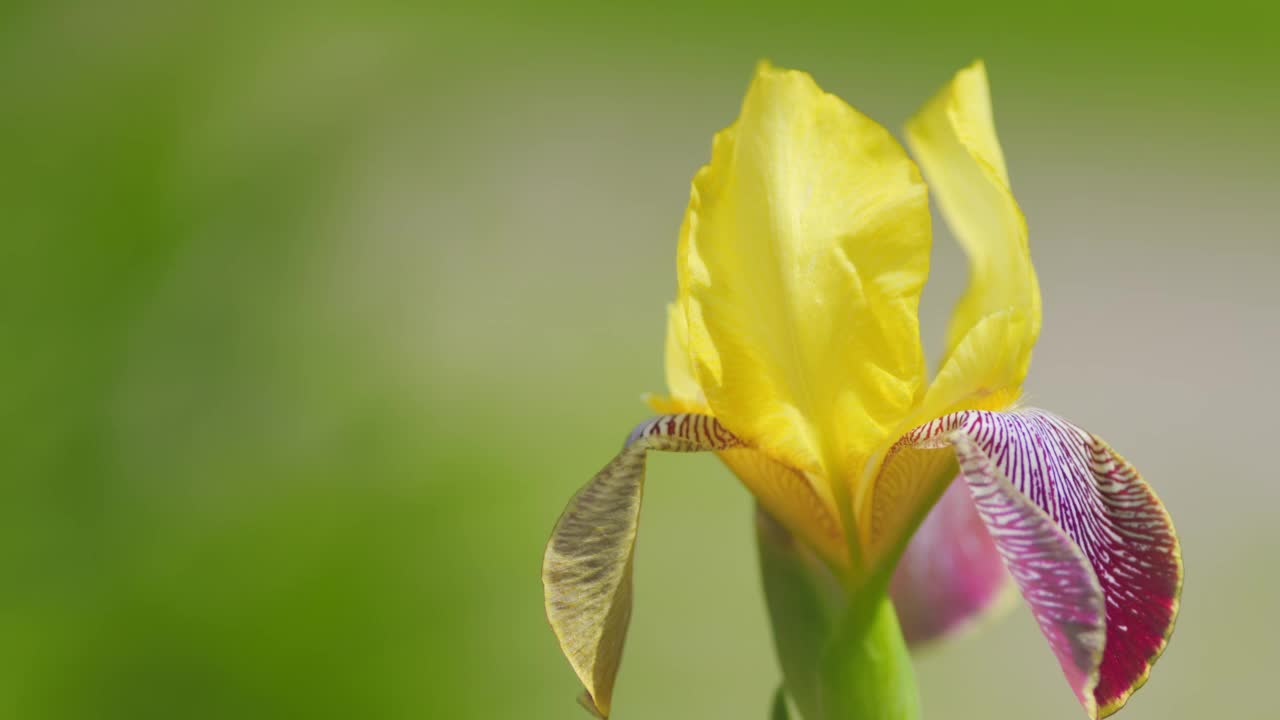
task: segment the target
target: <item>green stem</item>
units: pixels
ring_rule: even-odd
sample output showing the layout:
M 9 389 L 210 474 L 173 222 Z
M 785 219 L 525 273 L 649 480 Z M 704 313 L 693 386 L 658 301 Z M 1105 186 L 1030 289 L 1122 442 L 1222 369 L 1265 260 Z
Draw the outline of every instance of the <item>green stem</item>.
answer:
M 913 666 L 892 603 L 885 594 L 874 598 L 857 598 L 826 645 L 819 671 L 820 703 L 824 720 L 915 720 L 921 716 Z
M 851 593 L 816 555 L 761 509 L 757 514 L 757 535 L 765 594 L 786 689 L 803 720 L 917 720 L 920 712 L 911 660 L 883 581 L 867 585 Z

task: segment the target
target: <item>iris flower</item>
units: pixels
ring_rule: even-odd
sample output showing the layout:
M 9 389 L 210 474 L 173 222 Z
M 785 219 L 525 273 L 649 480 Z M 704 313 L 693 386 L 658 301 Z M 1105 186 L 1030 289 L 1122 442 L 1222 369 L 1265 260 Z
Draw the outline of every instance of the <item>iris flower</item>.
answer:
M 765 587 L 787 697 L 810 720 L 917 717 L 918 709 L 908 650 L 964 625 L 1002 597 L 1010 579 L 1030 608 L 1071 688 L 1090 718 L 1112 714 L 1145 680 L 1174 627 L 1182 576 L 1180 550 L 1169 516 L 1137 471 L 1103 440 L 1055 414 L 1018 405 L 1041 320 L 1041 301 L 1022 214 L 1014 198 L 993 122 L 985 68 L 979 62 L 963 70 L 908 123 L 906 136 L 920 169 L 885 129 L 817 86 L 808 74 L 759 65 L 736 122 L 714 137 L 710 163 L 697 172 L 677 244 L 678 294 L 669 309 L 666 345 L 667 395 L 648 399 L 659 415 L 634 429 L 621 452 L 571 499 L 545 551 L 543 577 L 547 616 L 567 658 L 586 689 L 583 704 L 607 718 L 631 605 L 633 560 L 647 451 L 714 451 L 758 500 L 757 534 Z M 929 190 L 968 258 L 970 281 L 951 318 L 939 369 L 929 380 L 919 337 L 917 307 L 928 272 L 931 240 Z

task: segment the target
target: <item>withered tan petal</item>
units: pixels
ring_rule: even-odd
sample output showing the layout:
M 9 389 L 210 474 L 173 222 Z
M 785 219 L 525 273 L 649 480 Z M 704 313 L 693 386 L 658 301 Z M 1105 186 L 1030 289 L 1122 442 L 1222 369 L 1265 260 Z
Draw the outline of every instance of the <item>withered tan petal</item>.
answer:
M 542 574 L 546 615 L 563 651 L 585 688 L 584 705 L 601 717 L 609 717 L 612 695 L 632 607 L 632 564 L 644 483 L 646 454 L 651 450 L 684 452 L 726 450 L 742 444 L 713 418 L 704 415 L 680 414 L 657 417 L 638 426 L 621 452 L 575 494 L 558 521 L 545 550 Z

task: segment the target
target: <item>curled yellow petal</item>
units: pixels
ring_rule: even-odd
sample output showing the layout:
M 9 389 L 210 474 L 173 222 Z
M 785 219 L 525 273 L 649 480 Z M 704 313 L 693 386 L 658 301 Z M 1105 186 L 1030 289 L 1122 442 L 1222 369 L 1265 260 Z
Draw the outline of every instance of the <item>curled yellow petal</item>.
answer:
M 741 447 L 716 452 L 720 458 L 769 513 L 815 550 L 835 568 L 848 566 L 848 550 L 835 507 L 826 504 L 810 477 L 775 460 L 757 449 Z M 669 396 L 650 395 L 646 398 L 650 406 L 660 414 L 683 413 L 710 414 L 710 410 L 690 364 L 687 321 L 684 313 L 677 303 L 669 305 L 665 355 L 666 374 Z
M 668 319 L 665 346 L 665 361 L 666 381 L 671 400 L 679 402 L 689 407 L 690 411 L 705 412 L 706 401 L 691 364 L 688 345 L 688 324 L 682 307 L 677 303 L 670 303 L 668 307 Z
M 942 366 L 926 395 L 920 423 L 952 410 L 988 407 L 1016 396 L 1027 371 L 1031 352 L 1040 331 L 1041 311 L 1039 288 L 1029 252 L 1025 220 L 1010 189 L 1008 174 L 993 122 L 988 81 L 983 63 L 977 62 L 961 71 L 907 126 L 907 140 L 925 174 L 938 205 L 969 260 L 970 282 L 951 319 Z
M 866 460 L 885 442 L 912 406 L 925 375 L 916 319 L 919 294 L 927 275 L 930 235 L 926 190 L 913 163 L 887 131 L 834 96 L 824 93 L 809 75 L 760 64 L 737 121 L 714 138 L 711 162 L 695 176 L 678 257 L 680 297 L 688 325 L 689 353 L 696 378 L 714 415 L 739 437 L 787 466 L 816 478 L 825 503 L 847 513 Z

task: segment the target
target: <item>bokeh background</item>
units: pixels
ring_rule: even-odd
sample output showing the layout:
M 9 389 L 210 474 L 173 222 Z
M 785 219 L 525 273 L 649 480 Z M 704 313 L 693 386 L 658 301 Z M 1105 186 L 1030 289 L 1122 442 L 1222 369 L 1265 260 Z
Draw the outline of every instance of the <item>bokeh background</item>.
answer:
M 538 574 L 543 541 L 568 495 L 606 461 L 645 410 L 639 393 L 660 389 L 664 305 L 674 291 L 674 240 L 693 171 L 708 157 L 711 133 L 732 120 L 757 58 L 810 70 L 826 86 L 893 129 L 965 62 L 986 58 L 1011 175 L 1030 223 L 1046 318 L 1028 389 L 1031 399 L 1100 432 L 1146 472 L 1177 519 L 1188 563 L 1183 613 L 1171 648 L 1125 718 L 1272 717 L 1280 647 L 1271 628 L 1278 603 L 1275 432 L 1280 203 L 1276 15 L 1262 5 L 1080 2 L 1072 6 L 849 2 L 793 8 L 655 1 L 639 7 L 590 2 L 509 4 L 8 2 L 0 10 L 0 488 L 0 718 L 579 718 L 576 682 L 543 621 Z M 617 698 L 618 718 L 762 718 L 778 677 L 757 581 L 748 496 L 713 458 L 659 456 L 652 464 L 637 565 L 638 602 Z M 1081 714 L 1025 609 L 923 656 L 917 667 L 929 718 L 1077 718 Z M 963 260 L 939 223 L 923 318 L 926 347 L 936 357 L 950 304 L 964 287 Z

